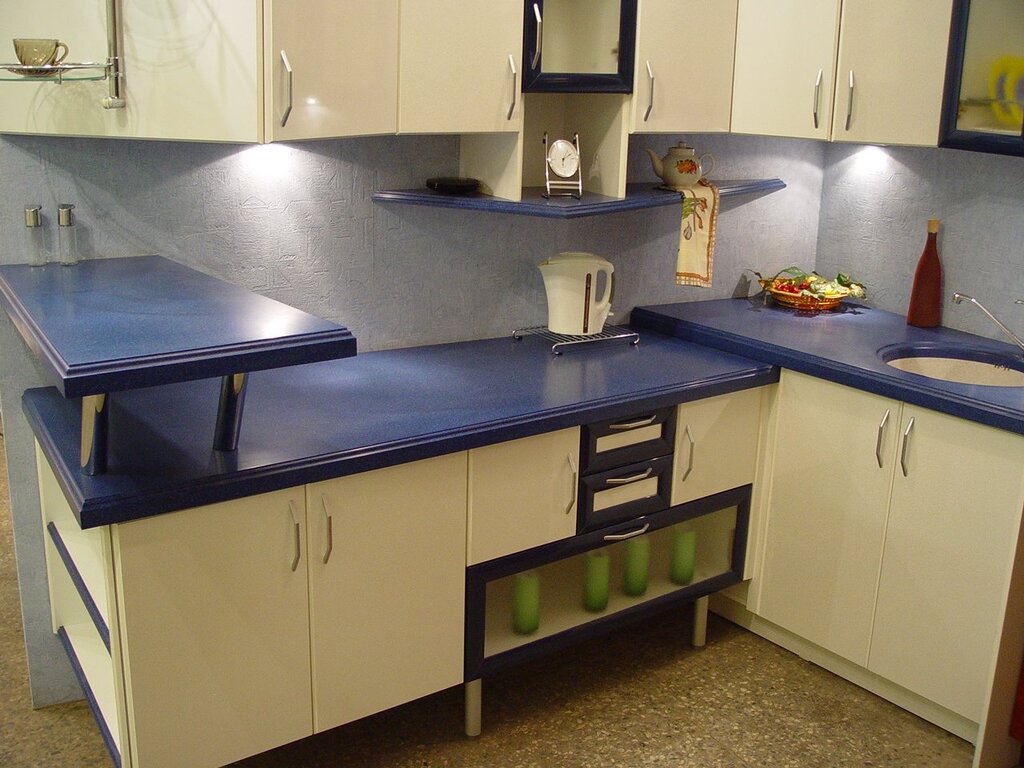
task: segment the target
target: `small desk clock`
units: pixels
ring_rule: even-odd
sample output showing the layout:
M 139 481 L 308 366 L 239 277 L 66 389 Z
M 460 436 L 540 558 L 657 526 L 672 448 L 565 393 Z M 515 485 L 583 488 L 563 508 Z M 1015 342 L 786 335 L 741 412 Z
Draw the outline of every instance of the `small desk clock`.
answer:
M 549 144 L 548 133 L 545 131 L 543 139 L 545 150 L 545 188 L 544 197 L 549 199 L 552 195 L 559 196 L 571 196 L 581 200 L 582 194 L 582 174 L 578 133 L 574 133 L 571 141 L 562 138 L 556 139 Z

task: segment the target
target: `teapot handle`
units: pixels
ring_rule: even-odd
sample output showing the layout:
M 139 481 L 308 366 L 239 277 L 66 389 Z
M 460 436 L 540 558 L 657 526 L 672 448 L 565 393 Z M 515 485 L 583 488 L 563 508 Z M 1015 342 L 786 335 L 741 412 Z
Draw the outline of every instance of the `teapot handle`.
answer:
M 712 172 L 715 166 L 715 161 L 713 155 L 709 153 L 705 153 L 698 158 L 698 164 L 700 168 L 701 177 L 702 179 Z

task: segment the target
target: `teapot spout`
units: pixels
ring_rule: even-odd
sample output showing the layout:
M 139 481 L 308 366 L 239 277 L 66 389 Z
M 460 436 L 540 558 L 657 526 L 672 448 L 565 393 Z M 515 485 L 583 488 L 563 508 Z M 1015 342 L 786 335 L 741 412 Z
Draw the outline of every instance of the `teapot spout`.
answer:
M 650 155 L 654 171 L 657 176 L 663 177 L 663 166 L 662 159 L 651 149 L 647 148 L 646 151 Z

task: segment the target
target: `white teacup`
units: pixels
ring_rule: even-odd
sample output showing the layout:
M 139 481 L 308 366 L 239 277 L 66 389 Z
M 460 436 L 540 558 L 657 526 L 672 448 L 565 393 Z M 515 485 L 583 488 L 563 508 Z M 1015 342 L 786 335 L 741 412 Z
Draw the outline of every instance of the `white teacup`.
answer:
M 13 42 L 17 58 L 22 65 L 32 67 L 42 67 L 61 63 L 66 57 L 68 53 L 67 45 L 56 39 L 31 39 L 15 38 Z

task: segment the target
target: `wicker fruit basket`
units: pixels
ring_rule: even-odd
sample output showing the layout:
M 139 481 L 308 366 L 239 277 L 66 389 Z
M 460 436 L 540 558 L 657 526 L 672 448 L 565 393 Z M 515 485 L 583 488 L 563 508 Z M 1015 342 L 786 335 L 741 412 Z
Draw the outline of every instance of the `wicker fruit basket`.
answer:
M 842 302 L 846 295 L 829 296 L 820 298 L 795 294 L 771 288 L 767 291 L 777 303 L 786 307 L 806 311 L 823 311 L 835 308 Z

